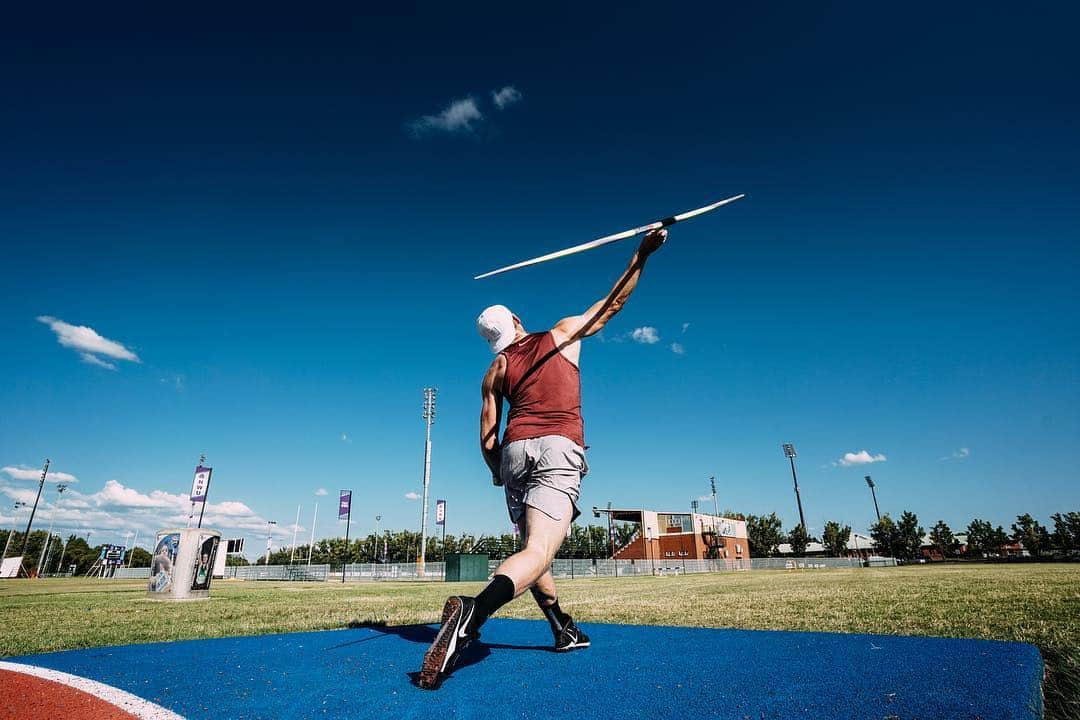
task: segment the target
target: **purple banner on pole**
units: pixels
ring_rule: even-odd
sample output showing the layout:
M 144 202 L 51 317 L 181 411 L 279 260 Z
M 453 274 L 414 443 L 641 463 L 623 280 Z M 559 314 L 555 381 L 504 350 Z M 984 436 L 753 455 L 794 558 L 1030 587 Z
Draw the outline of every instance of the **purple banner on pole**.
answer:
M 340 494 L 339 505 L 339 519 L 347 518 L 350 514 L 351 508 L 351 491 L 346 491 L 342 490 Z
M 198 502 L 205 502 L 212 472 L 212 468 L 206 467 L 199 465 L 195 471 L 190 499 L 191 503 Z
M 446 501 L 441 499 L 436 502 L 436 518 L 435 525 L 445 525 L 445 521 Z

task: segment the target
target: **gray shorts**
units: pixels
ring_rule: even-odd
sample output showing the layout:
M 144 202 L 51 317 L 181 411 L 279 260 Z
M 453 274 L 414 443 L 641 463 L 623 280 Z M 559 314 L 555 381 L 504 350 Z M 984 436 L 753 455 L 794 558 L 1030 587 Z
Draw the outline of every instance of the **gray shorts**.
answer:
M 555 520 L 561 520 L 569 511 L 572 521 L 581 514 L 577 506 L 581 480 L 588 472 L 584 449 L 566 437 L 554 435 L 515 441 L 502 447 L 500 467 L 500 477 L 503 483 L 510 520 L 517 525 L 523 519 L 526 506 L 535 508 Z

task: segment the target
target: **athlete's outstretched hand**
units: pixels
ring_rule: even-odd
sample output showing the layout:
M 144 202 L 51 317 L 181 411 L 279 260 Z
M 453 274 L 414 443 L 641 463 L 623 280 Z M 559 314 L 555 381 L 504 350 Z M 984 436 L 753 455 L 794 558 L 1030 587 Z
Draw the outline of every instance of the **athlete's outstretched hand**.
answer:
M 662 246 L 666 240 L 667 236 L 667 229 L 659 229 L 648 232 L 644 237 L 639 247 L 638 254 L 643 257 L 650 255 Z

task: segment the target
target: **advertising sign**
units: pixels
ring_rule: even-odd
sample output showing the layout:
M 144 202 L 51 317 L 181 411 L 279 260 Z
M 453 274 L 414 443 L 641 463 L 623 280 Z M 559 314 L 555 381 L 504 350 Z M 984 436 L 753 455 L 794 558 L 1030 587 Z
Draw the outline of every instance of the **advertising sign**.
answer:
M 200 539 L 198 556 L 194 565 L 191 586 L 191 590 L 208 590 L 212 576 L 213 566 L 219 540 L 218 535 L 201 535 Z
M 435 525 L 445 525 L 445 519 L 446 501 L 441 499 L 436 502 L 436 516 Z
M 351 491 L 342 490 L 340 493 L 339 504 L 339 519 L 345 519 L 350 515 L 351 507 Z
M 102 556 L 101 558 L 106 565 L 111 565 L 118 566 L 123 564 L 125 555 L 126 547 L 121 545 L 105 545 L 102 550 Z
M 158 540 L 151 563 L 149 585 L 149 592 L 167 592 L 172 588 L 173 568 L 179 547 L 180 533 L 159 534 Z
M 204 467 L 200 465 L 196 467 L 190 498 L 190 502 L 205 502 L 212 472 L 212 468 Z

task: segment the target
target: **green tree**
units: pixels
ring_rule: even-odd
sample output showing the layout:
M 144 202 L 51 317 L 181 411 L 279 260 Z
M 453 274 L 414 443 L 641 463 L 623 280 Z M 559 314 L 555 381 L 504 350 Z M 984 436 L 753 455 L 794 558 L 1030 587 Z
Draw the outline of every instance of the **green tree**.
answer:
M 1046 528 L 1040 524 L 1029 514 L 1018 515 L 1016 522 L 1012 524 L 1012 539 L 1020 544 L 1034 557 L 1038 558 L 1043 550 L 1048 549 L 1050 538 Z
M 851 533 L 851 527 L 846 525 L 842 526 L 837 522 L 833 521 L 827 521 L 824 526 L 823 537 L 822 543 L 824 546 L 828 555 L 832 557 L 839 557 L 844 555 L 847 550 L 847 544 L 850 539 Z
M 774 512 L 767 515 L 750 515 L 746 517 L 749 550 L 752 557 L 771 557 L 776 554 L 777 546 L 783 541 L 782 522 Z
M 941 553 L 942 557 L 948 557 L 953 554 L 956 542 L 955 537 L 951 529 L 943 520 L 939 520 L 931 530 L 929 535 L 931 543 Z
M 982 557 L 988 557 L 1000 549 L 1000 544 L 997 544 L 994 529 L 990 522 L 976 518 L 967 526 L 968 545 L 970 550 Z
M 130 567 L 150 567 L 152 559 L 151 553 L 147 550 L 141 547 L 134 547 L 130 553 Z
M 1059 554 L 1069 556 L 1080 552 L 1080 512 L 1069 512 L 1067 513 L 1056 513 L 1051 516 L 1054 526 L 1054 531 L 1051 537 L 1051 547 Z
M 897 557 L 907 561 L 911 561 L 921 556 L 922 540 L 925 534 L 924 529 L 919 525 L 917 516 L 909 511 L 904 511 L 896 525 L 897 532 L 896 539 L 896 547 Z
M 809 538 L 805 529 L 801 523 L 788 533 L 787 540 L 790 545 L 793 555 L 797 557 L 801 557 L 805 556 L 806 549 L 809 542 Z
M 885 513 L 878 522 L 871 526 L 870 533 L 876 553 L 888 557 L 898 557 L 899 537 L 898 528 L 889 514 Z

